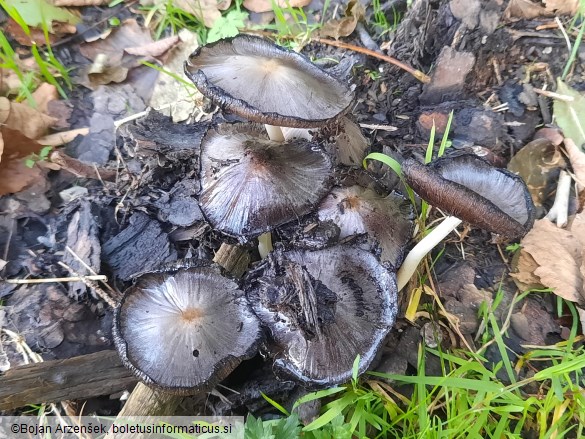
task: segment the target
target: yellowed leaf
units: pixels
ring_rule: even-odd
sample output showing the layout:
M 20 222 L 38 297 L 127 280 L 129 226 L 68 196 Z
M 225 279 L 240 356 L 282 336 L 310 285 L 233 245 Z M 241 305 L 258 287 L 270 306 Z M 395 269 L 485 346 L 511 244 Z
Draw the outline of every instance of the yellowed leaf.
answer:
M 272 4 L 271 0 L 244 0 L 243 5 L 247 10 L 258 13 L 272 11 Z M 290 1 L 284 0 L 277 0 L 278 7 L 285 8 L 290 5 L 292 7 L 299 7 L 301 8 L 310 4 L 312 0 L 294 0 Z
M 23 103 L 11 102 L 6 97 L 0 97 L 0 124 L 3 124 L 7 128 L 19 131 L 25 136 L 30 139 L 36 139 L 46 134 L 48 130 L 57 120 L 34 109 Z

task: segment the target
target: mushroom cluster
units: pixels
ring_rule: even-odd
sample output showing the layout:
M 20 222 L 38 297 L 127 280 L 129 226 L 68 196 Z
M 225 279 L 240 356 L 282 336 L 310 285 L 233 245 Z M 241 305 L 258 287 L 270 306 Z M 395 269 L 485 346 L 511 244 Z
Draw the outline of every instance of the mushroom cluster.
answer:
M 207 97 L 226 110 L 250 121 L 211 126 L 201 140 L 198 202 L 205 217 L 213 229 L 244 242 L 258 237 L 261 260 L 239 284 L 223 276 L 217 267 L 202 263 L 145 274 L 127 291 L 115 314 L 115 341 L 125 364 L 148 384 L 186 394 L 214 385 L 257 351 L 262 329 L 267 331 L 267 343 L 262 344 L 275 361 L 275 368 L 311 387 L 338 384 L 350 379 L 354 360 L 359 356 L 359 373 L 368 369 L 397 315 L 397 294 L 411 277 L 422 257 L 438 242 L 432 238 L 465 221 L 512 238 L 524 234 L 533 223 L 533 207 L 525 185 L 517 176 L 495 169 L 474 155 L 439 160 L 427 167 L 409 159 L 402 165 L 406 180 L 421 197 L 454 216 L 432 232 L 404 258 L 404 251 L 413 235 L 413 209 L 400 194 L 381 195 L 371 186 L 350 185 L 333 187 L 336 166 L 360 165 L 368 145 L 359 127 L 347 115 L 354 100 L 351 86 L 311 63 L 306 57 L 275 45 L 261 38 L 242 35 L 199 48 L 185 63 L 185 73 Z M 273 251 L 270 232 L 288 223 L 307 224 L 307 215 L 324 231 L 324 238 L 300 245 L 280 243 Z

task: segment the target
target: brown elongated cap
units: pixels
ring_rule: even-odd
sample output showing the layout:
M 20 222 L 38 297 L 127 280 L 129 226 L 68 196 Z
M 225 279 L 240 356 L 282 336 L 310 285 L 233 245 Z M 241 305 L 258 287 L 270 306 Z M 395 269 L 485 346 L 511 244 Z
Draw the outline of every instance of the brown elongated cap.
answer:
M 312 211 L 329 190 L 331 186 L 332 164 L 327 155 L 314 144 L 300 138 L 285 142 L 276 142 L 269 140 L 262 125 L 246 123 L 224 124 L 209 130 L 201 142 L 201 191 L 199 195 L 199 203 L 204 214 L 213 227 L 229 235 L 241 237 L 253 237 L 293 220 Z
M 405 160 L 402 165 L 402 171 L 407 182 L 419 196 L 434 206 L 477 227 L 512 238 L 522 237 L 530 229 L 534 221 L 534 207 L 526 185 L 520 177 L 505 170 L 493 167 L 479 157 L 472 155 L 462 155 L 456 157 L 439 159 L 429 165 L 423 165 L 411 159 Z
M 381 260 L 390 262 L 396 268 L 402 261 L 405 247 L 412 238 L 413 222 L 413 212 L 409 202 L 397 194 L 391 194 L 385 197 L 378 194 L 372 190 L 355 185 L 347 188 L 336 188 L 329 193 L 319 206 L 318 215 L 321 221 L 331 220 L 340 227 L 340 239 L 353 235 L 366 233 L 377 242 L 381 249 Z
M 307 57 L 276 45 L 262 38 L 246 35 L 239 35 L 233 38 L 226 39 L 198 48 L 188 59 L 185 64 L 185 73 L 195 84 L 200 92 L 227 110 L 251 121 L 279 126 L 308 128 L 322 126 L 349 111 L 353 98 L 353 94 L 349 86 L 313 64 Z
M 123 299 L 115 310 L 113 331 L 115 343 L 123 363 L 148 385 L 178 394 L 190 394 L 212 387 L 227 376 L 244 359 L 251 358 L 257 351 L 257 344 L 261 335 L 259 322 L 251 310 L 245 297 L 235 282 L 221 275 L 219 269 L 214 266 L 202 266 L 159 273 L 145 274 L 138 279 L 135 285 L 126 290 Z
M 397 295 L 395 274 L 387 270 L 374 255 L 364 250 L 345 245 L 339 245 L 322 250 L 276 250 L 247 280 L 245 290 L 255 313 L 269 330 L 273 341 L 272 353 L 275 357 L 275 367 L 309 386 L 330 386 L 348 381 L 351 377 L 354 360 L 360 355 L 359 374 L 367 369 L 394 322 L 397 312 Z

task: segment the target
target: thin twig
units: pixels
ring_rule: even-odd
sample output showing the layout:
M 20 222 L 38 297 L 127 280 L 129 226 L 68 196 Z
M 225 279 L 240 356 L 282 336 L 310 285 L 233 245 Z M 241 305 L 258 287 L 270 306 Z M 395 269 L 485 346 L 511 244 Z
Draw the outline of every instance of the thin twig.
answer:
M 33 279 L 6 279 L 5 282 L 11 284 L 36 284 L 58 282 L 74 282 L 83 281 L 84 279 L 93 280 L 103 281 L 107 281 L 107 277 L 103 275 L 94 275 L 96 276 L 70 277 L 51 278 Z
M 396 131 L 398 128 L 394 126 L 389 125 L 371 124 L 359 123 L 360 127 L 366 129 L 378 130 L 392 132 L 392 131 Z
M 548 97 L 567 102 L 571 102 L 575 101 L 573 96 L 563 95 L 550 91 L 542 89 L 537 88 L 533 88 L 533 91 L 538 94 Z
M 380 54 L 374 51 L 354 45 L 333 40 L 321 38 L 313 38 L 314 41 L 324 44 L 365 54 L 387 62 L 396 66 L 406 71 L 415 77 L 415 78 L 424 83 L 429 83 L 432 79 L 422 72 L 390 56 Z
M 81 258 L 68 246 L 64 248 L 81 264 L 91 273 L 95 276 L 99 276 L 98 275 L 92 267 L 91 267 Z M 106 288 L 110 291 L 112 297 L 116 300 L 118 299 L 119 293 L 106 282 L 102 282 Z
M 87 277 L 82 276 L 73 269 L 68 265 L 61 261 L 59 261 L 58 264 L 69 271 L 74 275 L 80 277 L 80 280 L 90 288 L 92 288 L 100 298 L 106 302 L 111 308 L 115 308 L 117 305 L 116 301 L 105 292 L 101 288 L 98 284 L 92 281 L 87 279 Z
M 572 45 L 564 27 L 561 21 L 558 16 L 556 18 L 555 16 L 555 21 L 562 34 L 565 39 L 568 48 L 569 54 L 572 50 Z

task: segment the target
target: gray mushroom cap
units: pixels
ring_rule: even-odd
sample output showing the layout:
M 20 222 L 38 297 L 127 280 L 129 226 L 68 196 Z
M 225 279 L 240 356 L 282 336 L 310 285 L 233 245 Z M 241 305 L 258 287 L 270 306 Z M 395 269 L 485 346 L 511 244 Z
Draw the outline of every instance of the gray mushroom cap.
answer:
M 493 167 L 482 159 L 476 156 L 467 154 L 449 158 L 442 158 L 426 166 L 411 159 L 403 161 L 402 170 L 407 182 L 419 196 L 434 206 L 477 227 L 512 238 L 520 237 L 527 233 L 534 221 L 535 211 L 528 189 L 520 177 L 506 170 Z
M 363 373 L 368 367 L 395 320 L 397 309 L 397 293 L 394 273 L 389 272 L 370 252 L 344 245 L 316 251 L 296 250 L 285 251 L 276 250 L 247 284 L 246 291 L 255 312 L 262 322 L 269 329 L 274 345 L 271 352 L 275 355 L 275 367 L 299 380 L 307 386 L 330 386 L 348 381 L 351 377 L 354 360 L 360 354 L 359 373 Z
M 322 202 L 319 207 L 318 216 L 321 221 L 331 220 L 340 227 L 340 239 L 353 235 L 367 233 L 381 248 L 381 260 L 389 262 L 396 267 L 401 263 L 406 246 L 412 238 L 413 222 L 413 212 L 409 202 L 397 194 L 391 194 L 385 197 L 379 195 L 372 190 L 355 185 L 347 188 L 335 188 Z
M 239 35 L 230 39 L 225 39 L 198 49 L 191 55 L 185 64 L 185 73 L 203 94 L 227 110 L 251 121 L 280 126 L 295 127 L 319 127 L 348 112 L 353 101 L 353 94 L 349 86 L 313 64 L 304 56 L 276 45 L 262 38 L 246 35 Z
M 135 285 L 127 289 L 121 302 L 115 310 L 113 331 L 115 343 L 123 363 L 148 385 L 178 394 L 190 394 L 210 388 L 225 378 L 243 360 L 255 355 L 261 334 L 258 320 L 250 309 L 248 302 L 234 281 L 222 276 L 216 266 L 204 266 L 167 272 L 145 274 L 138 279 Z
M 201 191 L 199 195 L 199 203 L 204 214 L 213 227 L 227 234 L 240 237 L 254 237 L 310 212 L 328 192 L 331 185 L 332 165 L 327 155 L 314 144 L 302 139 L 294 140 L 282 143 L 269 140 L 262 125 L 241 123 L 229 125 L 225 124 L 209 130 L 201 142 Z

